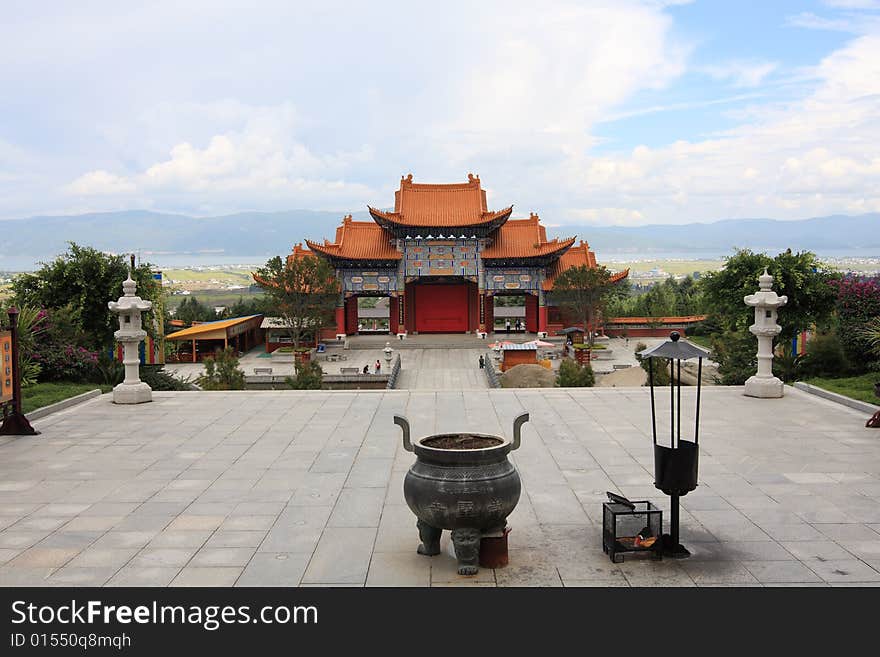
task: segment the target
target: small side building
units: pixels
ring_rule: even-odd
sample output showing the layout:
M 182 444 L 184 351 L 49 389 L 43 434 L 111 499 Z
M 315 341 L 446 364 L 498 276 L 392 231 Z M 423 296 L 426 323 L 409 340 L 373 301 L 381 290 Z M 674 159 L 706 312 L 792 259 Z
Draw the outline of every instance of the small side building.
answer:
M 216 352 L 231 346 L 239 353 L 244 353 L 263 342 L 261 324 L 264 316 L 260 314 L 200 323 L 166 336 L 166 341 L 176 347 L 174 353 L 168 356 L 167 362 L 200 362 L 207 356 L 212 356 Z

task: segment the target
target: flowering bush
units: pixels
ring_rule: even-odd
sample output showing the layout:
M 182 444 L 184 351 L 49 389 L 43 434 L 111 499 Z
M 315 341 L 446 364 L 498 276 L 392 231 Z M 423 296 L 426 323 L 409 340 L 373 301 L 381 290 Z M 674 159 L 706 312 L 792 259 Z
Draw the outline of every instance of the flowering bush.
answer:
M 837 295 L 836 307 L 839 325 L 838 334 L 843 350 L 851 363 L 863 370 L 876 369 L 880 364 L 880 360 L 873 351 L 869 338 L 865 333 L 864 329 L 869 323 L 880 315 L 880 279 L 860 279 L 853 276 L 831 283 L 836 287 Z
M 43 343 L 37 345 L 31 356 L 32 360 L 41 365 L 41 374 L 40 379 L 44 381 L 60 380 L 69 381 L 84 381 L 91 380 L 95 377 L 98 360 L 98 354 L 76 345 L 66 344 Z

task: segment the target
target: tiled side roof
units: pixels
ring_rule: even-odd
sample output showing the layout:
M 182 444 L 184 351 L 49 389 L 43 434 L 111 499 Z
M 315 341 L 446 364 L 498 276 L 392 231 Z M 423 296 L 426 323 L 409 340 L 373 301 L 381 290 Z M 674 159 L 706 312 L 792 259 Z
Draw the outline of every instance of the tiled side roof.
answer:
M 587 242 L 580 241 L 580 244 L 572 247 L 567 251 L 555 262 L 548 269 L 543 286 L 545 290 L 551 290 L 556 278 L 564 271 L 573 267 L 586 266 L 590 268 L 598 267 L 594 252 L 591 251 Z M 629 273 L 629 269 L 612 275 L 612 281 L 614 282 L 625 279 Z
M 185 329 L 166 335 L 166 339 L 170 340 L 199 338 L 197 336 L 210 332 L 228 328 L 262 316 L 263 315 L 251 315 L 221 320 L 210 321 L 197 324 Z
M 571 238 L 563 240 L 555 239 L 551 241 L 547 240 L 545 227 L 541 225 L 538 215 L 532 213 L 528 219 L 514 220 L 509 220 L 492 234 L 493 244 L 481 252 L 482 259 L 523 258 L 552 255 L 557 253 L 562 254 L 574 244 L 575 238 Z
M 363 222 L 353 221 L 350 215 L 344 218 L 341 226 L 337 228 L 335 237 L 336 241 L 332 243 L 326 240 L 322 244 L 306 240 L 306 244 L 312 252 L 317 252 L 332 257 L 349 259 L 384 260 L 399 260 L 403 256 L 390 242 L 390 236 L 383 228 L 373 222 Z
M 386 212 L 369 207 L 369 211 L 374 217 L 397 224 L 418 227 L 463 227 L 484 224 L 509 216 L 513 206 L 497 212 L 488 211 L 485 191 L 481 189 L 479 177 L 468 174 L 468 183 L 442 184 L 413 183 L 411 174 L 401 179 L 400 188 L 395 194 L 395 207 L 393 212 Z
M 682 324 L 697 323 L 706 320 L 709 315 L 691 315 L 689 316 L 679 316 L 657 317 L 652 318 L 644 317 L 618 317 L 610 318 L 605 320 L 605 325 L 616 324 L 645 324 L 649 323 L 672 324 Z

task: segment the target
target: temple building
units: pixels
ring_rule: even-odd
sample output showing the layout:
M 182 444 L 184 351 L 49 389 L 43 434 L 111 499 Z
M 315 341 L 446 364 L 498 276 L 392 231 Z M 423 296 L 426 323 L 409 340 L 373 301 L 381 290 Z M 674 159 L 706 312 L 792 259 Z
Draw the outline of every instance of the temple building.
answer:
M 553 304 L 552 291 L 555 279 L 566 269 L 582 265 L 596 267 L 596 258 L 586 242 L 575 243 L 575 238 L 549 240 L 537 214 L 521 219 L 511 219 L 513 206 L 490 211 L 478 176 L 468 174 L 468 182 L 451 184 L 415 184 L 411 174 L 401 179 L 392 212 L 367 207 L 373 221 L 356 221 L 346 215 L 333 240 L 295 245 L 291 258 L 320 256 L 328 259 L 336 271 L 343 289 L 336 315 L 336 333 L 351 335 L 358 332 L 358 297 L 389 297 L 389 328 L 391 333 L 469 333 L 494 331 L 493 311 L 495 298 L 504 295 L 524 296 L 526 332 L 552 332 L 563 327 L 564 318 Z M 628 271 L 616 275 L 616 279 L 623 279 Z

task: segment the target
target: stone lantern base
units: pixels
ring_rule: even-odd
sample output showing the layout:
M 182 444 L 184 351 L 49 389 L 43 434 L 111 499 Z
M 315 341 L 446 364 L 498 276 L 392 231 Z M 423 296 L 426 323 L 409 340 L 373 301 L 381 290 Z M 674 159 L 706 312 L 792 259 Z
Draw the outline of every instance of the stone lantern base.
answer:
M 765 377 L 751 376 L 745 383 L 745 388 L 744 395 L 757 398 L 780 398 L 784 396 L 784 385 L 782 381 L 776 377 Z
M 149 385 L 145 381 L 132 384 L 121 383 L 113 388 L 113 403 L 120 404 L 138 404 L 152 401 L 152 391 Z

